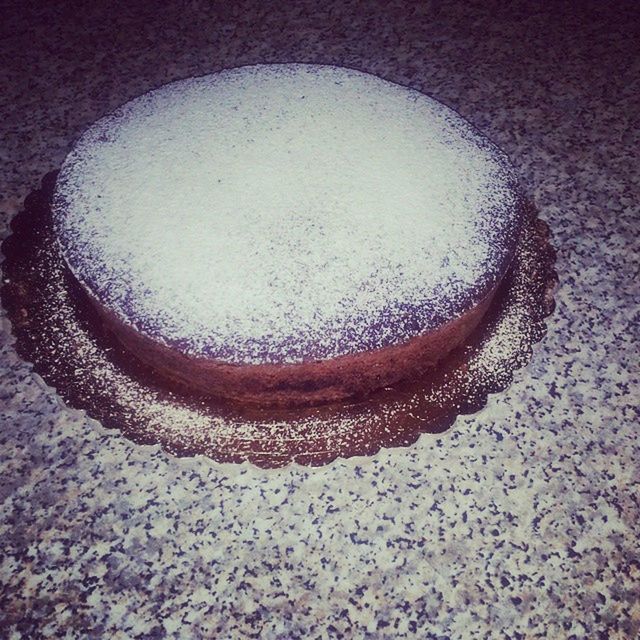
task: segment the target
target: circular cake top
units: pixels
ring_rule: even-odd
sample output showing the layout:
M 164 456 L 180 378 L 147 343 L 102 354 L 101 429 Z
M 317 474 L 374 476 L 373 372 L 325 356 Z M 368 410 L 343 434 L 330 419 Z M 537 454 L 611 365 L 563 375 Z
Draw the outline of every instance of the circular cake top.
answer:
M 53 202 L 54 221 L 64 258 L 77 279 L 118 318 L 153 339 L 193 356 L 206 356 L 238 364 L 287 363 L 324 359 L 402 343 L 463 313 L 499 281 L 512 255 L 522 216 L 514 176 L 504 155 L 453 111 L 421 93 L 352 69 L 306 64 L 251 65 L 169 84 L 129 102 L 91 126 L 79 139 L 61 167 Z

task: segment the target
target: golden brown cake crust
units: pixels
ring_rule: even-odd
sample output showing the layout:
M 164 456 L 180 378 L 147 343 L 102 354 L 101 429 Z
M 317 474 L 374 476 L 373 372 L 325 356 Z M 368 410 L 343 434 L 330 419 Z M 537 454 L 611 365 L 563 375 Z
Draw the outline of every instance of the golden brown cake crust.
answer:
M 228 399 L 238 403 L 283 407 L 304 406 L 364 397 L 372 391 L 398 382 L 435 365 L 463 342 L 476 328 L 489 308 L 499 285 L 496 285 L 491 291 L 459 317 L 434 330 L 395 346 L 343 356 L 328 360 L 288 364 L 237 365 L 206 358 L 189 356 L 152 340 L 125 324 L 95 299 L 90 297 L 105 326 L 132 355 L 151 368 L 163 378 L 184 388 L 211 396 Z

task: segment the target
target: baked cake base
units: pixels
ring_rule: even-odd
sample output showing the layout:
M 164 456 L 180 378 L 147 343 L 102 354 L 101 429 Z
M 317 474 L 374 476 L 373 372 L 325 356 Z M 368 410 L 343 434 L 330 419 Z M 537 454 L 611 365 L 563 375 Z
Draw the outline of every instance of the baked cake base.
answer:
M 97 312 L 106 330 L 111 332 L 128 353 L 136 357 L 168 382 L 179 386 L 186 392 L 199 392 L 215 398 L 224 398 L 242 405 L 252 404 L 258 407 L 300 407 L 348 400 L 353 401 L 364 398 L 379 389 L 423 373 L 433 367 L 463 342 L 476 328 L 488 310 L 499 287 L 495 287 L 476 304 L 458 318 L 403 344 L 317 362 L 290 364 L 235 365 L 209 359 L 190 357 L 151 340 L 123 322 L 97 301 L 83 294 Z
M 267 468 L 293 463 L 320 465 L 339 457 L 373 454 L 382 447 L 410 445 L 424 432 L 439 433 L 447 429 L 459 415 L 477 412 L 486 404 L 488 394 L 500 392 L 510 384 L 514 371 L 529 362 L 533 346 L 545 333 L 545 319 L 553 310 L 552 291 L 558 279 L 554 270 L 555 255 L 546 224 L 538 220 L 532 206 L 510 271 L 492 300 L 490 308 L 472 335 L 436 368 L 379 391 L 359 403 L 336 403 L 302 409 L 271 409 L 243 408 L 181 391 L 179 386 L 169 388 L 153 371 L 135 362 L 107 330 L 92 305 L 82 300 L 61 259 L 52 233 L 50 203 L 55 174 L 47 175 L 41 188 L 26 198 L 25 209 L 12 220 L 12 234 L 2 243 L 4 279 L 1 296 L 12 326 L 18 352 L 70 407 L 82 410 L 108 428 L 116 428 L 135 443 L 158 444 L 173 455 L 205 455 L 221 462 L 250 462 Z

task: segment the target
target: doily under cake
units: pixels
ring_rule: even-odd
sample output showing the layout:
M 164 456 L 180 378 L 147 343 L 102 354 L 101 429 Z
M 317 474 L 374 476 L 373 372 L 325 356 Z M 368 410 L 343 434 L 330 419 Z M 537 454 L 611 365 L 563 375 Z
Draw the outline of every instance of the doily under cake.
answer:
M 2 299 L 14 332 L 16 350 L 66 403 L 140 444 L 159 444 L 168 452 L 177 456 L 204 455 L 220 462 L 251 462 L 262 467 L 278 467 L 291 463 L 323 465 L 337 458 L 374 454 L 382 447 L 410 446 L 422 433 L 441 433 L 453 424 L 458 415 L 474 413 L 485 407 L 488 394 L 504 391 L 513 379 L 513 372 L 530 361 L 533 346 L 545 333 L 545 319 L 553 310 L 552 292 L 557 282 L 554 251 L 550 243 L 548 226 L 538 218 L 533 205 L 528 206 L 528 218 L 512 266 L 484 320 L 467 342 L 427 375 L 378 391 L 363 402 L 286 410 L 248 409 L 169 388 L 148 369 L 131 361 L 127 353 L 102 327 L 94 311 L 68 273 L 53 234 L 50 205 L 56 172 L 45 175 L 41 188 L 28 195 L 23 210 L 11 221 L 12 234 L 1 245 L 4 253 Z

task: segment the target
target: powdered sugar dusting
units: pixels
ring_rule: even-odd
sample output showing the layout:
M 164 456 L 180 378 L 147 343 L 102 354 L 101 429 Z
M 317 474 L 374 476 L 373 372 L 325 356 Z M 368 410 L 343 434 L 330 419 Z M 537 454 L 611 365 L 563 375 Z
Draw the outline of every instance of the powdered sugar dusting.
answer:
M 505 157 L 450 109 L 419 93 L 353 70 L 325 66 L 290 64 L 249 66 L 170 84 L 128 103 L 87 130 L 65 161 L 57 185 L 52 209 L 65 260 L 79 280 L 122 319 L 150 337 L 194 355 L 215 357 L 238 363 L 289 362 L 326 358 L 400 343 L 459 314 L 477 296 L 495 284 L 516 241 L 520 213 L 514 178 Z

